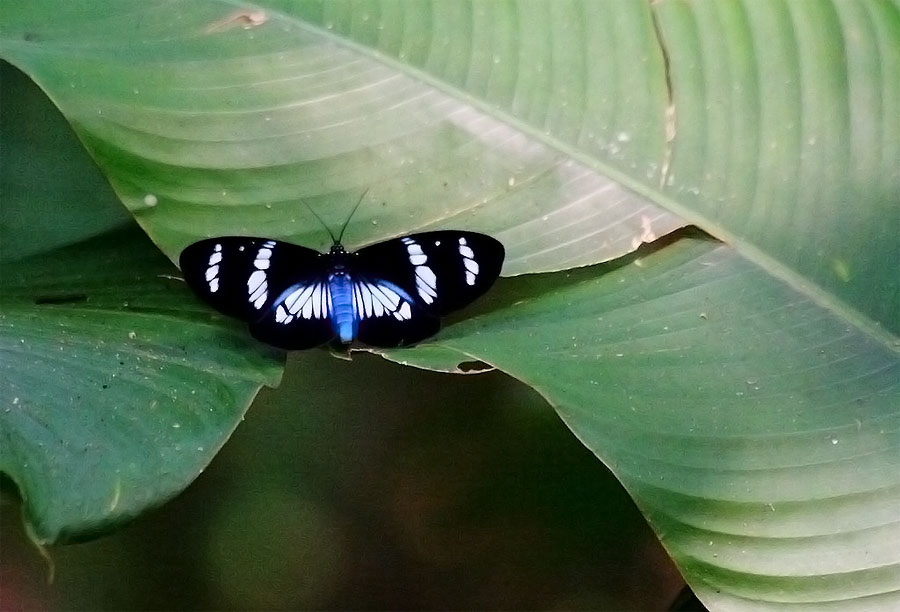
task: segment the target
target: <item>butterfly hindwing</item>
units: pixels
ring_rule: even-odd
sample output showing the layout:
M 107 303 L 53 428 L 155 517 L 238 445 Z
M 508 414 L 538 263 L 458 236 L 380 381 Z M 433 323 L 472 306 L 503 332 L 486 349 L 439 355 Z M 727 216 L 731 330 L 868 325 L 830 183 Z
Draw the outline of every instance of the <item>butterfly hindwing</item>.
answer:
M 422 310 L 434 316 L 443 316 L 467 305 L 487 291 L 499 276 L 505 254 L 503 245 L 493 237 L 473 232 L 445 230 L 414 234 L 365 247 L 355 253 L 353 263 L 363 277 L 382 279 L 400 287 L 418 302 Z
M 421 303 L 401 287 L 384 279 L 373 279 L 365 277 L 354 277 L 352 284 L 353 298 L 353 307 L 358 327 L 356 337 L 364 344 L 380 347 L 394 347 L 416 343 L 436 333 L 440 327 L 440 321 L 438 317 L 422 308 Z
M 256 338 L 271 345 L 288 350 L 300 350 L 316 347 L 332 339 L 335 335 L 332 322 L 333 307 L 327 277 L 323 274 L 319 276 L 291 286 L 278 296 L 260 319 L 250 323 L 250 333 Z

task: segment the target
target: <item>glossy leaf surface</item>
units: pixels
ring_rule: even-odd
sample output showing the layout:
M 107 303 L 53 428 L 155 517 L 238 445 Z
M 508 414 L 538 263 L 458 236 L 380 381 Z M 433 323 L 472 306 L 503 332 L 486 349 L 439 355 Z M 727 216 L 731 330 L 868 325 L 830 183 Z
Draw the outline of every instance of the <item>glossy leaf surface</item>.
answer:
M 705 602 L 731 609 L 770 608 L 777 604 L 892 609 L 900 588 L 897 552 L 885 543 L 897 540 L 898 393 L 896 389 L 900 293 L 897 203 L 900 199 L 900 17 L 896 2 L 668 2 L 651 3 L 547 2 L 270 2 L 243 9 L 229 3 L 197 2 L 188 11 L 169 3 L 93 3 L 90 9 L 6 3 L 1 10 L 0 53 L 32 76 L 60 106 L 137 219 L 170 257 L 199 236 L 237 233 L 260 234 L 320 247 L 328 241 L 299 198 L 337 227 L 358 195 L 370 187 L 369 200 L 348 228 L 348 247 L 419 229 L 451 226 L 491 233 L 508 247 L 507 275 L 557 270 L 614 259 L 691 221 L 730 246 L 685 239 L 658 249 L 642 267 L 594 268 L 546 279 L 527 276 L 501 287 L 482 317 L 451 326 L 432 344 L 392 358 L 450 370 L 461 361 L 481 358 L 533 386 L 553 403 L 576 434 L 622 477 Z

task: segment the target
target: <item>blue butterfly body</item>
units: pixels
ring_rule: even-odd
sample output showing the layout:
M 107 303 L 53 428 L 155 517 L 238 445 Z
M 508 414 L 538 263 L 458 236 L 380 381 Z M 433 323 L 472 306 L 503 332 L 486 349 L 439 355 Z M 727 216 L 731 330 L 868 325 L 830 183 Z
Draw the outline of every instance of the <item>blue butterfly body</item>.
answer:
M 491 237 L 472 232 L 446 230 L 410 235 L 371 245 L 355 252 L 347 252 L 338 240 L 327 253 L 271 239 L 235 236 L 206 239 L 188 246 L 181 254 L 180 264 L 188 285 L 211 306 L 226 314 L 248 322 L 253 337 L 287 350 L 311 348 L 333 340 L 345 346 L 357 340 L 370 346 L 391 347 L 413 344 L 433 335 L 440 327 L 440 317 L 465 306 L 488 290 L 500 273 L 504 255 L 503 245 Z

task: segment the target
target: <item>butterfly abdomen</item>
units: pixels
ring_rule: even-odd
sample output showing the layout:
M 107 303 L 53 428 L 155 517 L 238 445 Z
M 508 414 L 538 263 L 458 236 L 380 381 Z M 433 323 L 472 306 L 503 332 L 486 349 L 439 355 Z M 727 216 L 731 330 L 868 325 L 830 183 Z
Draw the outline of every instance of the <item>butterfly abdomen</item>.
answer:
M 334 272 L 329 275 L 328 281 L 333 310 L 332 314 L 332 326 L 341 343 L 349 345 L 355 338 L 358 319 L 355 315 L 353 301 L 353 285 L 351 280 L 344 272 Z

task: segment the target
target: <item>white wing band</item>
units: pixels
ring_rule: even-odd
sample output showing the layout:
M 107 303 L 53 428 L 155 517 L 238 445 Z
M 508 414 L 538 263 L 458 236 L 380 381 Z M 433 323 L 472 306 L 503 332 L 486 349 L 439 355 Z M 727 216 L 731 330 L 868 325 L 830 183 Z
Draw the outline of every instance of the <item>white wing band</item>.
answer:
M 364 280 L 360 280 L 353 283 L 353 307 L 357 317 L 361 320 L 367 318 L 387 316 L 392 316 L 400 321 L 411 319 L 412 313 L 409 296 L 395 285 L 385 282 L 378 282 L 372 283 Z
M 277 306 L 275 312 L 275 319 L 277 323 L 290 324 L 297 318 L 310 319 L 327 319 L 332 308 L 331 296 L 326 285 L 322 282 L 311 285 L 301 285 L 292 287 L 284 298 Z

